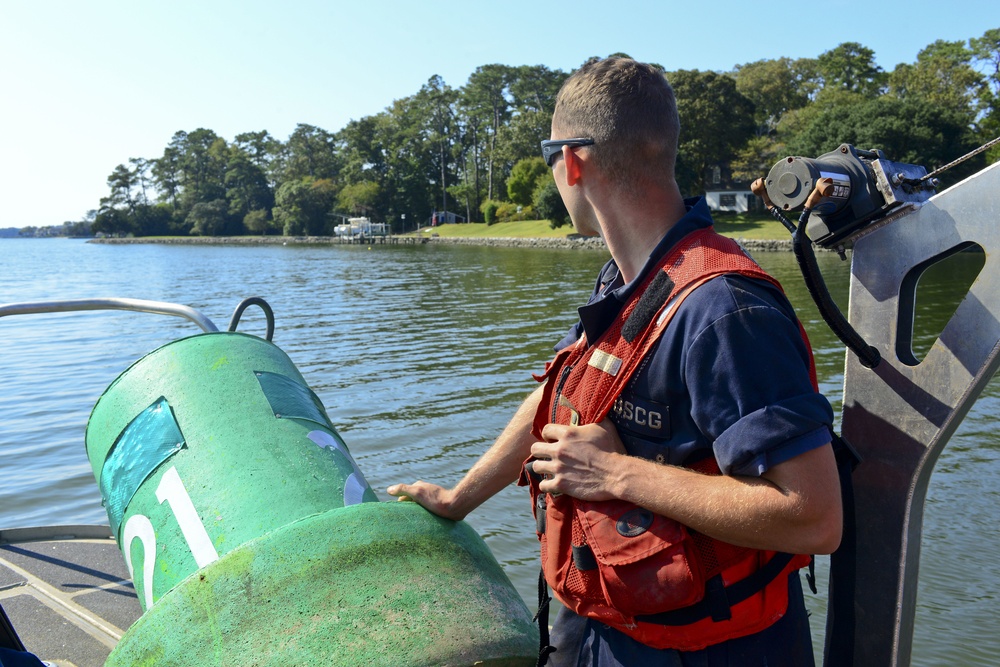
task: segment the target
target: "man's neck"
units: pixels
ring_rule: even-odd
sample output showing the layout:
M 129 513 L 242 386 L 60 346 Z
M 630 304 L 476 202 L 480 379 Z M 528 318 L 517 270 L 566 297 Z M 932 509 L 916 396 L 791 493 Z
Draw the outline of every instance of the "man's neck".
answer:
M 625 281 L 630 282 L 636 277 L 661 239 L 687 212 L 683 199 L 675 188 L 652 190 L 640 200 L 629 198 L 612 202 L 602 210 L 597 210 L 597 215 L 604 239 Z

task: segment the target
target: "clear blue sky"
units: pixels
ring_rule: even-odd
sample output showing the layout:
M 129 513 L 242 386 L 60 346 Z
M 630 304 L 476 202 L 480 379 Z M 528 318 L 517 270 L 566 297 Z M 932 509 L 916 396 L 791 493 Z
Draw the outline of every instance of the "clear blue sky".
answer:
M 175 131 L 208 127 L 229 141 L 240 132 L 265 129 L 284 141 L 300 122 L 337 132 L 350 120 L 380 112 L 396 99 L 413 94 L 435 73 L 453 87 L 461 87 L 477 66 L 490 63 L 535 64 L 571 71 L 591 56 L 621 52 L 674 69 L 731 70 L 735 65 L 766 58 L 815 56 L 848 40 L 873 48 L 878 64 L 889 71 L 899 62 L 913 62 L 920 49 L 937 39 L 964 40 L 1000 26 L 1000 4 L 997 0 L 884 2 L 843 0 L 833 3 L 774 0 L 767 2 L 544 1 L 364 0 L 173 0 L 158 2 L 139 0 L 0 0 L 0 227 L 44 226 L 79 219 L 107 193 L 106 179 L 115 166 L 133 157 L 158 158 Z

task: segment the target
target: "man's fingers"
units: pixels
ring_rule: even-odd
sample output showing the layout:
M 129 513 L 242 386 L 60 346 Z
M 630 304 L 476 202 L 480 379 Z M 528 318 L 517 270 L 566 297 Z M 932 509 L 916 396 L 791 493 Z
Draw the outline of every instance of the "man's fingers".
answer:
M 396 496 L 399 501 L 411 501 L 415 502 L 415 498 L 413 496 L 418 494 L 419 490 L 416 485 L 398 484 L 387 487 L 387 493 L 392 496 Z
M 561 439 L 569 427 L 565 425 L 553 423 L 549 423 L 544 426 L 541 432 L 542 437 L 546 442 L 550 442 Z
M 554 452 L 555 448 L 552 444 L 545 442 L 536 442 L 531 447 L 530 451 L 533 457 L 539 460 L 544 460 L 551 459 Z
M 547 467 L 552 465 L 548 458 L 539 458 L 536 456 L 529 464 L 530 468 L 529 471 L 538 478 L 545 479 L 551 478 L 551 471 Z
M 449 491 L 437 485 L 418 480 L 411 484 L 396 484 L 387 488 L 387 492 L 391 495 L 396 496 L 398 501 L 416 503 L 428 510 L 443 517 L 456 520 L 464 518 L 464 514 L 459 516 L 451 507 Z

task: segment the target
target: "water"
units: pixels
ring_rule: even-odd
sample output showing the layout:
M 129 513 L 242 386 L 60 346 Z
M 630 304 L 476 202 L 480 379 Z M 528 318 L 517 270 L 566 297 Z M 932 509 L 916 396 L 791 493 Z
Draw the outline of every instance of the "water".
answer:
M 421 246 L 253 247 L 136 245 L 116 246 L 61 239 L 0 240 L 0 303 L 117 296 L 167 301 L 193 306 L 224 329 L 236 304 L 245 296 L 262 295 L 273 307 L 276 319 L 274 342 L 287 352 L 321 399 L 371 485 L 385 501 L 388 484 L 421 479 L 452 485 L 494 440 L 522 398 L 535 387 L 530 374 L 541 370 L 554 344 L 571 324 L 607 255 L 597 251 Z M 199 331 L 186 320 L 139 313 L 79 313 L 9 317 L 0 321 L 0 527 L 107 521 L 82 443 L 88 412 L 109 383 L 132 362 L 164 343 Z M 1000 649 L 993 590 L 1000 577 L 1000 539 L 994 518 L 1000 495 L 1000 439 L 995 426 L 1000 407 L 1000 385 L 994 380 L 946 448 L 931 480 L 926 514 L 913 665 L 995 665 Z M 532 608 L 538 571 L 537 546 L 523 490 L 511 486 L 468 517 Z M 790 253 L 759 253 L 756 258 L 783 283 L 812 339 L 822 388 L 839 414 L 843 377 L 843 347 L 827 330 L 806 293 Z M 918 298 L 917 350 L 926 350 L 954 308 L 955 287 L 972 279 L 962 266 L 934 278 Z M 847 303 L 848 265 L 829 253 L 819 257 L 835 299 Z M 819 561 L 820 596 L 807 594 L 818 652 L 822 650 L 826 558 Z M 263 335 L 263 317 L 251 307 L 239 330 Z

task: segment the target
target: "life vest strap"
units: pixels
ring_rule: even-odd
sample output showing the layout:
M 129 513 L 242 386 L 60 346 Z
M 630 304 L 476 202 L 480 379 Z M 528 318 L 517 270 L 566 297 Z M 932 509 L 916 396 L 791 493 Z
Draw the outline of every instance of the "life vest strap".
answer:
M 537 622 L 539 626 L 539 652 L 536 663 L 536 667 L 544 667 L 547 663 L 549 655 L 558 649 L 550 644 L 550 639 L 548 622 L 549 612 L 549 605 L 552 599 L 548 592 L 548 587 L 544 575 L 544 571 L 540 569 L 538 584 L 538 610 L 532 620 Z
M 790 563 L 794 556 L 788 553 L 778 552 L 762 567 L 750 575 L 722 589 L 730 608 L 748 599 L 762 590 L 784 571 L 785 567 Z M 690 625 L 708 617 L 714 617 L 719 614 L 718 609 L 719 604 L 717 595 L 708 594 L 699 602 L 686 607 L 656 614 L 637 616 L 636 621 L 671 626 Z

